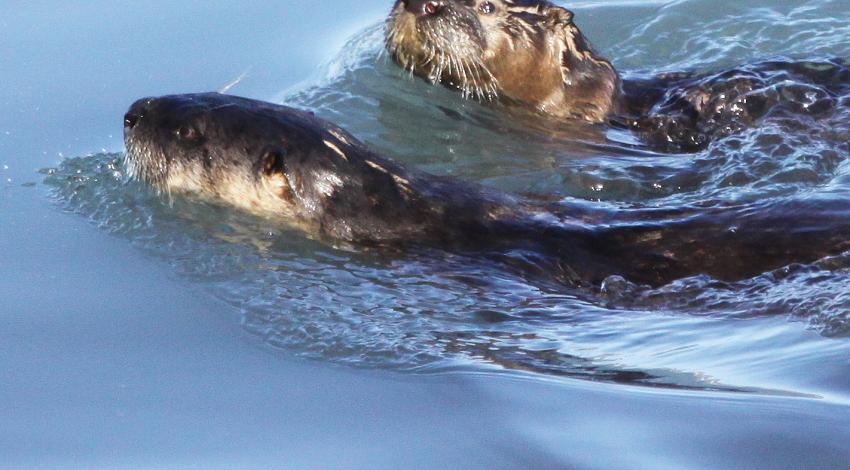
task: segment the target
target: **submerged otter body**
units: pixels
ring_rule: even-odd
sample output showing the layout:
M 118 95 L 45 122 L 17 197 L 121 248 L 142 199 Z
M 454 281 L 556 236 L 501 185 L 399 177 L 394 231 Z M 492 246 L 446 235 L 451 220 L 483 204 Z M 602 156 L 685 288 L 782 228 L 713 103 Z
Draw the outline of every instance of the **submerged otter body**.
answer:
M 456 179 L 435 176 L 402 166 L 373 152 L 345 131 L 304 111 L 245 98 L 209 93 L 142 99 L 133 104 L 125 116 L 126 164 L 131 174 L 165 193 L 191 193 L 297 227 L 310 235 L 336 243 L 373 248 L 409 248 L 418 246 L 478 253 L 529 273 L 540 273 L 564 283 L 576 285 L 596 284 L 615 274 L 639 283 L 658 285 L 680 278 L 704 273 L 724 281 L 745 278 L 795 262 L 809 262 L 850 248 L 850 207 L 843 202 L 813 200 L 710 209 L 653 210 L 645 209 L 614 211 L 560 205 L 510 195 Z
M 461 90 L 465 96 L 488 101 L 501 101 L 533 109 L 544 116 L 598 123 L 606 122 L 635 131 L 647 143 L 672 150 L 697 151 L 715 138 L 738 132 L 766 114 L 771 106 L 780 103 L 797 105 L 801 113 L 817 116 L 836 104 L 835 95 L 850 90 L 850 70 L 846 61 L 826 60 L 799 62 L 780 60 L 759 63 L 715 74 L 677 73 L 644 79 L 622 80 L 609 62 L 597 55 L 574 22 L 573 12 L 544 0 L 397 0 L 387 21 L 386 46 L 394 60 L 403 68 L 430 81 Z

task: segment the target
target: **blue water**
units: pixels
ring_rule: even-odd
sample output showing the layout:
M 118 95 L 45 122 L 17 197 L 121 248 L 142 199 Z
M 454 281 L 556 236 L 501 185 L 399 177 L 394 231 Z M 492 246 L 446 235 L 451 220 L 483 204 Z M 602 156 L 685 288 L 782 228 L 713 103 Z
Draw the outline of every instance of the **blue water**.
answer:
M 409 258 L 340 251 L 236 211 L 178 198 L 171 204 L 126 178 L 121 162 L 121 115 L 139 96 L 218 89 L 240 78 L 230 92 L 311 109 L 343 126 L 389 157 L 437 173 L 454 175 L 510 191 L 539 192 L 608 205 L 639 202 L 669 207 L 702 200 L 745 200 L 780 195 L 840 195 L 847 190 L 850 124 L 846 111 L 791 135 L 769 122 L 692 156 L 663 155 L 517 127 L 493 110 L 461 99 L 454 93 L 407 77 L 381 56 L 381 19 L 391 5 L 327 0 L 282 5 L 154 2 L 144 7 L 93 1 L 86 5 L 7 3 L 0 5 L 0 221 L 0 366 L 9 378 L 0 385 L 0 466 L 18 467 L 398 467 L 765 468 L 842 467 L 850 460 L 850 259 L 838 257 L 728 285 L 697 276 L 654 290 L 615 292 L 600 298 L 535 284 L 480 261 L 437 252 Z M 715 70 L 769 57 L 850 57 L 850 3 L 843 1 L 771 2 L 580 2 L 576 20 L 600 51 L 627 75 L 688 69 Z

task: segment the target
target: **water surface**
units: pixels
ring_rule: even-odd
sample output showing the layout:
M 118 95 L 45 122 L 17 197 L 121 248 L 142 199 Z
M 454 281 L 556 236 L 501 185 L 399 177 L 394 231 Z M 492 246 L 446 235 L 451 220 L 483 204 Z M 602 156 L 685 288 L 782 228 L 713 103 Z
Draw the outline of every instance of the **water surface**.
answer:
M 613 139 L 605 142 L 521 127 L 491 109 L 407 76 L 381 56 L 381 18 L 390 5 L 321 2 L 241 9 L 197 3 L 169 9 L 103 5 L 77 10 L 6 7 L 2 32 L 19 45 L 2 51 L 18 68 L 0 67 L 13 85 L 0 94 L 0 161 L 2 165 L 2 295 L 10 328 L 5 362 L 22 379 L 0 389 L 13 405 L 0 411 L 14 426 L 0 435 L 0 448 L 24 463 L 210 464 L 287 462 L 297 466 L 391 465 L 408 448 L 404 462 L 421 468 L 448 462 L 465 465 L 627 467 L 651 462 L 660 467 L 834 466 L 849 459 L 850 389 L 850 258 L 841 256 L 731 284 L 697 276 L 654 290 L 625 285 L 589 293 L 532 281 L 476 259 L 440 252 L 385 256 L 338 250 L 236 211 L 179 197 L 169 203 L 126 177 L 121 163 L 120 115 L 138 96 L 216 89 L 248 71 L 231 92 L 305 108 L 336 122 L 387 156 L 435 173 L 454 175 L 508 191 L 553 194 L 567 202 L 672 207 L 703 202 L 753 201 L 765 198 L 845 197 L 850 177 L 847 96 L 827 120 L 806 119 L 795 132 L 770 121 L 693 155 L 660 154 Z M 697 0 L 682 2 L 583 2 L 575 4 L 579 26 L 622 72 L 635 75 L 686 69 L 708 71 L 778 56 L 801 58 L 850 57 L 849 4 L 839 1 L 722 3 Z M 297 409 L 323 409 L 366 426 L 363 436 Z M 215 431 L 190 430 L 178 445 L 151 437 L 167 428 L 191 429 L 215 416 Z M 112 452 L 89 443 L 108 434 L 142 443 Z M 359 19 L 327 25 L 308 12 L 317 7 Z M 394 439 L 376 431 L 403 416 L 414 417 Z M 352 461 L 322 459 L 312 446 L 326 446 Z M 281 443 L 266 436 L 293 436 L 309 428 L 311 439 Z M 235 433 L 242 437 L 224 453 L 209 451 Z M 88 52 L 73 61 L 61 53 L 66 44 Z M 240 417 L 247 408 L 253 417 L 272 410 L 262 423 Z M 427 451 L 428 442 L 446 449 L 442 457 Z M 318 391 L 331 385 L 344 399 Z M 490 441 L 488 429 L 508 437 Z M 192 401 L 191 413 L 173 411 Z M 270 398 L 288 389 L 285 401 Z M 92 429 L 75 437 L 84 422 Z

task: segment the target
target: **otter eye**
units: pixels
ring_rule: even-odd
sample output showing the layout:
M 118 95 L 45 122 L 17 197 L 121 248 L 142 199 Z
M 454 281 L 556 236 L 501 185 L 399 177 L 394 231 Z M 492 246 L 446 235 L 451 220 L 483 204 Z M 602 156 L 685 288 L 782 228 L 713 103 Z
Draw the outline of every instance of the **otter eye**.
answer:
M 479 10 L 484 14 L 488 14 L 488 15 L 493 13 L 496 11 L 496 7 L 492 2 L 486 1 L 487 2 L 483 2 L 479 7 Z
M 177 137 L 182 140 L 189 141 L 194 141 L 200 139 L 200 133 L 192 126 L 185 125 L 179 127 L 176 132 Z
M 435 1 L 429 1 L 424 4 L 423 8 L 423 12 L 428 15 L 435 15 L 442 10 L 442 6 L 439 2 Z

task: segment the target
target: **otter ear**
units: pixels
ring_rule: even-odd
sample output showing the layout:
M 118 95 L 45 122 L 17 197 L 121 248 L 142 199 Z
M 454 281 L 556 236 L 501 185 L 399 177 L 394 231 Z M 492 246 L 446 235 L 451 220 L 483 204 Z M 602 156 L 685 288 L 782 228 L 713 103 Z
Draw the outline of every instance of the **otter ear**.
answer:
M 271 187 L 274 194 L 290 203 L 294 202 L 294 191 L 286 174 L 286 163 L 285 161 L 287 153 L 286 149 L 276 146 L 272 146 L 265 149 L 262 157 L 259 161 L 260 166 L 259 170 Z
M 546 16 L 547 20 L 551 26 L 571 24 L 575 14 L 571 11 L 561 7 L 555 6 L 551 6 L 546 12 Z
M 552 6 L 547 13 L 552 29 L 555 33 L 555 41 L 559 55 L 564 83 L 570 85 L 582 80 L 608 77 L 614 74 L 613 68 L 609 62 L 596 56 L 590 45 L 580 30 L 573 22 L 574 14 L 570 11 L 560 7 Z
M 283 174 L 285 171 L 285 164 L 286 150 L 281 147 L 273 146 L 264 150 L 264 153 L 260 161 L 261 166 L 260 171 L 267 176 L 271 176 L 278 173 Z

